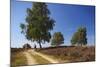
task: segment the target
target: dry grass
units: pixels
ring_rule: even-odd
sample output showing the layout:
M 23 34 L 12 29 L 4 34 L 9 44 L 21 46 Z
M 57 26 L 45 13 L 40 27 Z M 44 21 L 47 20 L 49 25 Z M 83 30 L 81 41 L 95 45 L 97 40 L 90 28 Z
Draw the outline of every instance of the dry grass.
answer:
M 59 63 L 74 62 L 84 62 L 91 61 L 95 61 L 95 47 L 80 47 L 82 46 L 78 47 L 79 46 L 75 47 L 71 46 L 72 47 L 61 46 L 59 47 L 51 47 L 39 49 L 38 47 L 36 51 L 47 55 L 52 58 L 59 61 Z M 25 56 L 21 53 L 26 50 L 19 48 L 21 49 L 11 49 L 11 67 L 13 67 L 27 65 L 26 60 L 27 62 L 26 57 L 23 57 Z M 46 60 L 45 60 L 39 56 L 35 55 L 31 55 L 36 58 L 36 61 L 40 64 L 49 64 L 50 62 Z
M 26 61 L 27 61 L 26 58 L 21 51 L 23 49 L 12 49 L 11 56 L 11 67 L 13 67 L 22 66 L 27 64 Z
M 80 47 L 82 46 L 78 47 L 79 46 L 75 47 L 70 47 L 62 46 L 64 47 L 59 46 L 61 47 L 57 47 L 53 48 L 55 47 L 51 48 L 44 48 L 39 51 L 40 52 L 48 55 L 54 58 L 55 59 L 57 59 L 61 62 L 84 62 L 91 61 L 95 61 L 95 47 Z

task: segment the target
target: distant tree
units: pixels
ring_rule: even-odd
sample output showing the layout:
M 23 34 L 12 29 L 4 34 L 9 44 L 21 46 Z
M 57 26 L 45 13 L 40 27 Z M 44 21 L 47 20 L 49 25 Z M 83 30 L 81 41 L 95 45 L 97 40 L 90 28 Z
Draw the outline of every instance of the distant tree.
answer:
M 87 43 L 87 32 L 85 27 L 80 27 L 78 30 L 79 33 L 77 34 L 79 35 L 78 39 L 78 43 L 82 45 L 86 45 Z
M 75 45 L 77 42 L 77 35 L 78 37 L 77 33 L 78 32 L 74 33 L 74 35 L 72 37 L 71 41 L 72 45 Z
M 20 24 L 21 30 L 22 28 L 22 33 L 24 33 L 24 34 L 27 39 L 32 41 L 33 43 L 35 41 L 39 43 L 40 47 L 41 49 L 42 47 L 41 43 L 49 42 L 51 37 L 51 33 L 49 32 L 53 29 L 54 23 L 55 22 L 50 16 L 50 12 L 48 8 L 47 9 L 47 4 L 45 3 L 41 3 L 37 2 L 39 3 L 35 2 L 37 3 L 33 3 L 32 8 L 27 8 L 27 10 L 26 23 L 24 24 Z
M 80 27 L 77 31 L 77 33 L 76 31 L 72 37 L 71 41 L 72 45 L 78 44 L 79 45 L 86 45 L 87 43 L 87 32 L 85 27 Z
M 55 32 L 52 39 L 51 45 L 54 46 L 59 46 L 59 45 L 64 43 L 64 38 L 61 32 Z

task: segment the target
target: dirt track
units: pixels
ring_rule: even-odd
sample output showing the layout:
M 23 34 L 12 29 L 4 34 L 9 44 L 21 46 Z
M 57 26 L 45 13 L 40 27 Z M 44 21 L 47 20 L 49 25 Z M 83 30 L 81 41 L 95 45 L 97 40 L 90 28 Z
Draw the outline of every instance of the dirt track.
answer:
M 25 55 L 25 56 L 27 60 L 27 65 L 31 65 L 40 64 L 35 60 L 38 59 L 32 56 L 33 55 L 41 56 L 39 58 L 49 61 L 49 63 L 58 63 L 58 61 L 53 59 L 53 58 L 50 57 L 44 54 L 37 52 L 32 49 L 28 50 L 22 53 Z M 41 61 L 41 60 L 40 59 L 40 61 Z M 45 62 L 46 62 L 46 61 L 45 60 Z

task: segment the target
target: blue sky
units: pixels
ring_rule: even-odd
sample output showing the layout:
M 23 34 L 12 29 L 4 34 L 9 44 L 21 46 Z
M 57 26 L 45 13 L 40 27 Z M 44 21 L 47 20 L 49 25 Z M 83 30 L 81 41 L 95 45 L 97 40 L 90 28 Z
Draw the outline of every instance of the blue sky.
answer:
M 56 22 L 54 28 L 51 32 L 52 35 L 55 32 L 62 32 L 62 33 L 64 37 L 64 44 L 62 45 L 70 45 L 70 41 L 73 34 L 78 28 L 78 27 L 83 26 L 85 26 L 87 29 L 87 33 L 88 45 L 95 45 L 95 7 L 93 6 L 88 6 L 76 5 L 60 4 L 53 4 L 55 3 L 51 4 L 49 3 L 47 4 L 48 6 L 49 11 L 50 9 L 51 15 L 50 15 Z M 26 10 L 27 8 L 31 8 L 32 4 L 31 2 L 23 2 L 11 0 L 11 47 L 22 47 L 22 45 L 26 43 L 30 43 L 32 47 L 33 46 L 35 46 L 32 44 L 36 43 L 35 44 L 39 45 L 35 42 L 34 43 L 29 41 L 28 41 L 23 34 L 21 34 L 20 23 L 25 23 L 25 18 L 27 14 L 26 15 Z M 45 47 L 51 46 L 50 45 L 50 43 L 47 43 L 42 45 Z

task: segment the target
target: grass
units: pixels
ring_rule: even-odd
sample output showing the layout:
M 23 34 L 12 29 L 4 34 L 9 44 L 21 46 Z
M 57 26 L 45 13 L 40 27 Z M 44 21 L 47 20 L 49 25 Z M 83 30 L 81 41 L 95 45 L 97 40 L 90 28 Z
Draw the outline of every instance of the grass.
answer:
M 26 65 L 27 64 L 26 60 L 27 61 L 24 55 L 22 54 L 24 53 L 18 52 L 14 53 L 11 53 L 11 67 L 14 67 Z

